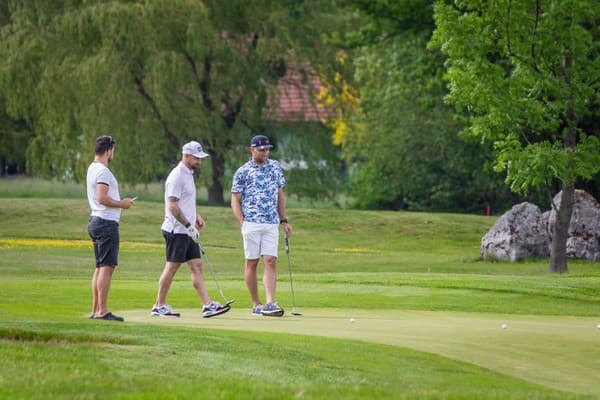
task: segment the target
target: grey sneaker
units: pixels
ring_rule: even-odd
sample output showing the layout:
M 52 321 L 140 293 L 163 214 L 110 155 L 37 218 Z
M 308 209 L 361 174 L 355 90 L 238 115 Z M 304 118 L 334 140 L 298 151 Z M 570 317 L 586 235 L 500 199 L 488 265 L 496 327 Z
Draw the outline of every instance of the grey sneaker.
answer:
M 252 315 L 255 316 L 262 316 L 262 314 L 261 312 L 264 306 L 261 304 L 257 304 L 252 310 Z
M 160 317 L 180 317 L 180 313 L 175 311 L 167 304 L 164 305 L 159 307 L 155 304 L 152 309 L 151 311 L 151 315 L 153 316 Z
M 207 318 L 220 315 L 225 313 L 229 311 L 231 307 L 228 305 L 221 305 L 220 303 L 213 301 L 208 305 L 204 305 L 202 309 L 203 317 Z
M 284 315 L 284 309 L 278 306 L 277 303 L 268 303 L 262 307 L 261 313 L 263 316 L 267 316 L 280 317 Z

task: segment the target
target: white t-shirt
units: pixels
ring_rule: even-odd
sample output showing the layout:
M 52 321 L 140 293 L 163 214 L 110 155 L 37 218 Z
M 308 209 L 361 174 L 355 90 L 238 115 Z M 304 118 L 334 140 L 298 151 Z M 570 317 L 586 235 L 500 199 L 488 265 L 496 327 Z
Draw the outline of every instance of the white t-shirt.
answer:
M 121 212 L 121 208 L 115 207 L 107 207 L 99 203 L 96 192 L 96 184 L 104 184 L 108 185 L 108 195 L 115 200 L 120 201 L 120 197 L 118 183 L 116 179 L 108 167 L 99 162 L 94 162 L 88 167 L 87 176 L 87 194 L 92 216 L 99 217 L 103 219 L 119 222 Z
M 165 183 L 165 218 L 160 230 L 182 234 L 186 234 L 187 230 L 169 211 L 168 207 L 169 201 L 169 197 L 174 197 L 179 199 L 179 207 L 188 221 L 195 226 L 196 218 L 196 189 L 193 175 L 193 171 L 180 162 L 170 173 Z

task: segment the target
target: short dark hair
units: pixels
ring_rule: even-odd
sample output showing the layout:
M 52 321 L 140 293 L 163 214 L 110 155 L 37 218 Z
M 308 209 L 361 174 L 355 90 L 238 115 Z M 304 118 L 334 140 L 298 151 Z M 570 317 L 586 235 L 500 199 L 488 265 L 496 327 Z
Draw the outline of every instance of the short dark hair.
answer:
M 112 137 L 113 136 L 101 136 L 96 139 L 95 144 L 95 154 L 97 155 L 101 155 L 105 153 L 109 150 L 113 148 L 115 144 L 115 142 Z

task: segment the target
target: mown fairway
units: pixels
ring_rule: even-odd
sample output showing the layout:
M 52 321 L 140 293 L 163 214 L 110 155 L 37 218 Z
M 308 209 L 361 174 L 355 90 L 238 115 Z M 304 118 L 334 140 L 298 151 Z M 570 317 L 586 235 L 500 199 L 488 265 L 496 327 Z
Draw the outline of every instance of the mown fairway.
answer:
M 122 250 L 111 291 L 110 308 L 127 318 L 123 324 L 86 320 L 91 304 L 92 251 L 86 232 L 88 213 L 86 200 L 2 198 L 0 206 L 0 398 L 98 398 L 170 399 L 175 398 L 279 399 L 294 398 L 326 399 L 433 398 L 600 398 L 600 268 L 600 263 L 570 262 L 570 273 L 563 276 L 548 275 L 546 260 L 530 260 L 517 264 L 479 262 L 479 241 L 495 219 L 463 215 L 290 208 L 289 216 L 296 232 L 290 242 L 297 306 L 304 316 L 291 317 L 291 297 L 285 253 L 280 249 L 278 300 L 288 313 L 283 319 L 252 318 L 249 314 L 250 302 L 243 282 L 241 238 L 229 208 L 200 207 L 208 224 L 202 238 L 226 296 L 237 299 L 233 310 L 221 318 L 203 319 L 185 268 L 178 273 L 168 301 L 184 315 L 175 321 L 149 318 L 164 260 L 160 227 L 164 205 L 141 201 L 123 214 L 121 226 Z M 206 277 L 213 299 L 222 300 L 208 272 Z

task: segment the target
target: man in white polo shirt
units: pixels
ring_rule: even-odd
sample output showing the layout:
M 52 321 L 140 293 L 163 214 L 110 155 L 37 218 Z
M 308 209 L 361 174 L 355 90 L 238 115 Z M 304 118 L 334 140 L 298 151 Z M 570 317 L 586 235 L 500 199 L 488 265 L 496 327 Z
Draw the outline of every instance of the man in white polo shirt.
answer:
M 205 318 L 216 316 L 225 313 L 230 309 L 230 305 L 223 305 L 210 299 L 203 279 L 202 264 L 199 246 L 199 231 L 204 228 L 205 222 L 196 210 L 196 190 L 193 173 L 200 166 L 202 159 L 209 156 L 198 142 L 192 141 L 183 146 L 181 162 L 170 172 L 165 184 L 165 218 L 161 228 L 166 244 L 166 263 L 159 280 L 157 299 L 151 311 L 151 316 L 164 317 L 179 317 L 180 313 L 173 310 L 167 303 L 167 295 L 175 274 L 182 263 L 187 262 L 190 268 L 192 283 L 203 304 L 202 313 Z
M 124 321 L 122 317 L 113 314 L 107 310 L 108 296 L 113 272 L 118 262 L 119 246 L 120 242 L 119 231 L 119 222 L 121 209 L 128 209 L 132 204 L 134 200 L 127 198 L 120 200 L 118 182 L 108 167 L 114 155 L 115 142 L 111 136 L 101 136 L 95 140 L 95 158 L 88 168 L 86 181 L 88 201 L 91 209 L 91 214 L 88 224 L 88 233 L 93 242 L 96 267 L 92 279 L 93 301 L 92 313 L 88 318 L 116 321 Z

